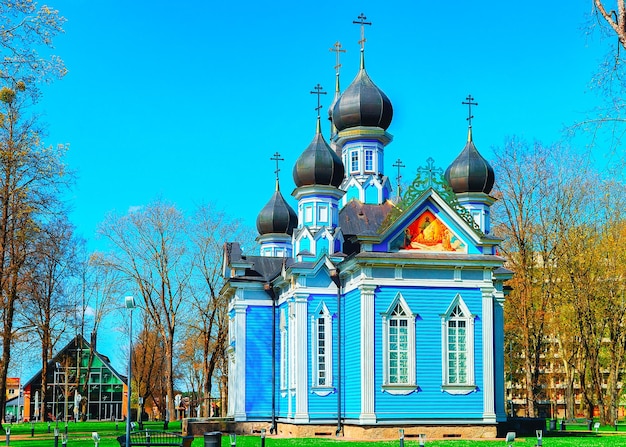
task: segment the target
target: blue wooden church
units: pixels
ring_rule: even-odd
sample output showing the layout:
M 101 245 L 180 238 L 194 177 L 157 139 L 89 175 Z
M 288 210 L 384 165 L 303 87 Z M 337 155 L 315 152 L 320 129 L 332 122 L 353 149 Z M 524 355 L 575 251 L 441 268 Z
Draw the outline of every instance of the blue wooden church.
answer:
M 332 125 L 330 144 L 322 135 L 319 115 L 315 135 L 293 166 L 295 210 L 287 203 L 276 180 L 276 191 L 257 217 L 259 253 L 243 253 L 237 241 L 224 245 L 223 274 L 226 281 L 222 293 L 229 297 L 229 393 L 227 414 L 246 430 L 264 428 L 273 433 L 302 436 L 331 433 L 360 438 L 398 437 L 398 428 L 430 436 L 495 437 L 498 422 L 505 420 L 503 337 L 504 282 L 511 277 L 496 249 L 500 240 L 490 234 L 490 207 L 496 199 L 489 195 L 494 182 L 494 171 L 473 145 L 471 119 L 466 146 L 445 171 L 435 168 L 430 158 L 400 200 L 395 197 L 389 177 L 384 172 L 385 147 L 393 140 L 387 130 L 394 116 L 391 101 L 371 80 L 365 69 L 364 50 L 361 43 L 361 67 L 352 83 L 340 94 L 339 81 L 329 115 Z

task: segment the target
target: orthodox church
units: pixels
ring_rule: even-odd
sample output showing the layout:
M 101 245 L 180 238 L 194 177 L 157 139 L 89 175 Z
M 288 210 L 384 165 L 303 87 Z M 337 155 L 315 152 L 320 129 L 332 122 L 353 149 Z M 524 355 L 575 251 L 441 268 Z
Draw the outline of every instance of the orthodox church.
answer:
M 393 188 L 384 170 L 385 147 L 393 140 L 387 130 L 394 116 L 391 100 L 372 81 L 365 68 L 362 38 L 360 69 L 351 84 L 341 94 L 338 73 L 335 97 L 329 112 L 332 129 L 329 143 L 322 134 L 319 114 L 315 135 L 293 166 L 295 210 L 286 202 L 277 180 L 274 194 L 257 217 L 259 253 L 243 253 L 239 242 L 227 242 L 223 250 L 223 292 L 229 299 L 229 394 L 227 415 L 246 430 L 265 428 L 272 433 L 300 436 L 327 434 L 364 437 L 397 436 L 398 428 L 437 437 L 495 437 L 497 423 L 505 420 L 503 337 L 504 282 L 511 277 L 496 249 L 500 240 L 490 233 L 490 207 L 496 200 L 489 195 L 494 183 L 494 171 L 474 146 L 471 123 L 464 149 L 443 173 L 430 158 L 402 197 L 392 200 Z M 473 98 L 467 97 L 470 110 Z

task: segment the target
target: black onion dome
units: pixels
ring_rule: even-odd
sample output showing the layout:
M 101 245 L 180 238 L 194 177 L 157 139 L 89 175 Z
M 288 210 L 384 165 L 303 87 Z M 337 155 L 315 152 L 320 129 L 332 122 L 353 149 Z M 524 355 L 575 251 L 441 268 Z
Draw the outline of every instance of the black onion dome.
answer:
M 344 169 L 342 161 L 336 153 L 327 144 L 320 131 L 319 116 L 318 118 L 317 133 L 310 144 L 300 156 L 296 162 L 293 169 L 293 178 L 296 186 L 299 187 L 313 185 L 325 185 L 339 187 L 343 181 L 344 175 Z
M 487 161 L 481 155 L 476 148 L 471 137 L 471 128 L 470 131 L 468 141 L 464 149 L 446 170 L 445 175 L 446 180 L 455 193 L 478 192 L 489 194 L 493 186 L 495 178 L 493 169 Z
M 272 197 L 264 207 L 259 214 L 256 221 L 257 229 L 260 235 L 275 233 L 292 235 L 294 229 L 297 225 L 297 215 L 294 210 L 290 207 L 283 197 L 278 187 Z
M 332 112 L 332 118 L 334 126 L 340 131 L 348 128 L 361 126 L 378 127 L 386 130 L 389 126 L 392 120 L 393 114 L 393 110 L 391 102 L 384 92 L 377 87 L 372 81 L 363 67 L 362 67 L 354 80 L 341 96 L 334 106 Z

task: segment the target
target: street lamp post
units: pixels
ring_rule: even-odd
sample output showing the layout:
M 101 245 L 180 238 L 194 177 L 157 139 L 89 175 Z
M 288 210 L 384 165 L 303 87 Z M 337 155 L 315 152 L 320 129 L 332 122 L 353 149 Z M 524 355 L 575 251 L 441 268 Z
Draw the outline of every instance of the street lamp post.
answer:
M 126 434 L 125 445 L 126 447 L 130 446 L 130 437 L 131 415 L 131 390 L 132 372 L 131 368 L 132 362 L 132 311 L 136 306 L 133 296 L 125 296 L 125 305 L 129 312 L 129 354 L 128 369 L 127 382 L 128 380 L 127 389 L 127 404 L 126 427 Z

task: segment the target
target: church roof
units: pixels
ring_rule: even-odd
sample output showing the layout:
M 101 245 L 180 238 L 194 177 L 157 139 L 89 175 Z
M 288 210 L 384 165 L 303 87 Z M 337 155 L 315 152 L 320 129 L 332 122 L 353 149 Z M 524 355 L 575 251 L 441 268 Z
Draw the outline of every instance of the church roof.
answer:
M 380 227 L 393 206 L 389 201 L 382 204 L 365 204 L 357 200 L 350 200 L 342 209 L 339 214 L 339 225 L 344 235 L 377 235 Z
M 244 275 L 231 278 L 233 280 L 259 281 L 266 282 L 270 281 L 279 275 L 283 267 L 283 263 L 288 266 L 294 263 L 293 258 L 283 258 L 264 256 L 247 256 L 243 257 L 250 264 L 250 268 L 246 268 Z

